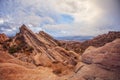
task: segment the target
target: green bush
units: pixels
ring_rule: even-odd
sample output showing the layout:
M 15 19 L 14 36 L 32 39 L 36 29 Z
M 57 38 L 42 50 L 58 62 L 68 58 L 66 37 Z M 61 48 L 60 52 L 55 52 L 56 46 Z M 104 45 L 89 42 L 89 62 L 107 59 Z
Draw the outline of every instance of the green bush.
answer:
M 18 51 L 17 47 L 13 46 L 9 48 L 8 52 L 12 54 L 17 52 Z
M 25 46 L 18 45 L 15 45 L 11 46 L 8 50 L 8 52 L 12 54 L 20 51 L 23 50 L 26 52 L 28 52 L 33 53 L 31 52 L 35 49 L 33 47 L 29 46 L 25 47 Z
M 30 46 L 28 46 L 26 50 L 26 51 L 31 52 L 35 49 L 34 48 Z

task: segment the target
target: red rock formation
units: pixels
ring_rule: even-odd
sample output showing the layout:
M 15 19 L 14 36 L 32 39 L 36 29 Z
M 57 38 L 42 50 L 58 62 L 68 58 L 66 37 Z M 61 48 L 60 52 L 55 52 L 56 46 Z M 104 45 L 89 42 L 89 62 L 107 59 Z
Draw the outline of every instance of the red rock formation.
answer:
M 104 46 L 96 49 L 92 49 L 83 53 L 82 58 L 82 62 L 86 63 L 84 64 L 81 63 L 77 65 L 75 70 L 78 72 L 74 75 L 72 77 L 70 80 L 76 80 L 76 79 L 80 80 L 81 78 L 81 77 L 85 79 L 86 80 L 120 80 L 120 39 L 117 39 L 110 43 L 108 43 Z
M 100 35 L 96 37 L 91 40 L 86 41 L 81 44 L 81 46 L 84 50 L 90 46 L 99 47 L 103 46 L 107 43 L 111 42 L 118 38 L 120 38 L 120 32 L 118 31 L 119 32 L 111 31 L 107 34 Z
M 37 69 L 38 68 L 34 69 L 29 69 L 23 66 L 15 64 L 9 63 L 0 63 L 0 80 L 58 80 L 56 75 L 52 73 L 52 71 L 50 69 L 42 67 L 40 67 Z
M 33 64 L 21 61 L 16 58 L 8 53 L 4 51 L 0 51 L 0 80 L 49 80 L 47 79 L 52 80 L 57 80 L 58 77 L 54 74 L 53 74 L 51 69 L 50 68 L 42 67 L 37 67 L 34 65 Z
M 1 54 L 0 59 L 0 63 L 11 63 L 23 66 L 27 68 L 31 68 L 29 69 L 33 68 L 36 68 L 35 65 L 25 62 L 23 62 L 13 56 L 8 53 L 4 51 L 0 51 L 0 56 Z
M 16 57 L 17 55 L 19 59 L 23 61 L 28 61 L 28 63 L 30 59 L 34 64 L 36 64 L 38 66 L 53 66 L 51 65 L 62 63 L 63 67 L 65 65 L 67 66 L 72 65 L 70 66 L 75 66 L 77 63 L 79 55 L 77 53 L 68 51 L 63 48 L 58 46 L 58 44 L 57 40 L 53 39 L 51 36 L 46 33 L 42 31 L 38 34 L 33 33 L 32 31 L 28 29 L 25 25 L 21 25 L 23 26 L 20 29 L 20 33 L 17 34 L 14 38 L 11 44 L 12 45 L 18 46 L 22 45 L 22 47 L 21 47 L 22 49 L 21 48 L 18 55 L 16 52 Z M 33 50 L 30 54 L 30 51 L 28 56 L 22 56 L 25 54 L 24 50 L 26 50 L 29 46 L 33 48 Z M 21 56 L 21 57 L 19 56 L 20 54 Z
M 82 60 L 83 62 L 91 64 L 92 63 L 97 64 L 104 68 L 111 70 L 117 70 L 115 71 L 120 70 L 120 39 L 118 39 L 110 43 L 107 43 L 106 45 L 95 50 L 91 50 L 90 52 L 85 52 L 82 56 Z
M 75 51 L 76 53 L 80 53 L 80 54 L 84 52 L 85 50 L 86 49 L 90 46 L 99 47 L 103 46 L 107 43 L 111 42 L 118 38 L 120 38 L 120 31 L 116 32 L 115 31 L 111 31 L 107 34 L 100 35 L 90 40 L 88 40 L 83 42 L 79 42 L 71 41 L 73 42 L 69 41 L 60 41 L 61 45 L 60 43 L 60 46 L 69 50 Z
M 7 47 L 5 52 L 1 47 L 5 44 L 1 44 L 0 51 L 0 80 L 120 80 L 120 39 L 114 40 L 115 39 L 119 37 L 119 32 L 113 33 L 115 32 L 111 32 L 107 35 L 101 36 L 87 42 L 80 43 L 78 42 L 61 42 L 64 44 L 58 43 L 60 42 L 56 40 L 46 33 L 42 31 L 37 34 L 34 33 L 24 25 L 20 28 L 20 33 L 19 33 L 14 37 L 13 37 L 12 41 L 5 41 Z M 82 56 L 77 55 L 81 49 L 86 49 Z M 94 45 L 89 47 L 88 48 L 89 45 Z M 9 51 L 12 54 L 8 54 Z M 73 51 L 78 51 L 77 53 Z M 110 41 L 115 40 L 112 42 Z M 103 44 L 108 43 L 105 45 Z M 64 48 L 60 47 L 63 46 Z M 7 51 L 8 48 L 8 52 Z

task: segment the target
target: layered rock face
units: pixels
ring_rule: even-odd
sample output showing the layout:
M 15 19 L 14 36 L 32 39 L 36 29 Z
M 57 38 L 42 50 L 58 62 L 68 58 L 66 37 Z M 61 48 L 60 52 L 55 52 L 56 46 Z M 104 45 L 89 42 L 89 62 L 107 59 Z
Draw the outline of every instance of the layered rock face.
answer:
M 31 56 L 32 56 L 31 58 L 31 62 L 32 60 L 36 65 L 49 66 L 52 64 L 61 63 L 65 65 L 69 65 L 74 66 L 77 64 L 79 54 L 78 56 L 78 54 L 74 52 L 70 52 L 61 47 L 58 46 L 58 41 L 54 39 L 49 35 L 42 31 L 37 34 L 34 33 L 30 30 L 24 25 L 20 28 L 20 33 L 17 34 L 14 38 L 12 43 L 11 43 L 12 45 L 21 46 L 19 45 L 23 46 L 22 49 L 23 47 L 25 48 L 21 50 L 21 51 L 25 49 L 26 48 L 30 47 L 32 50 L 32 52 L 28 54 Z M 26 62 L 29 59 L 29 58 L 26 58 Z M 20 58 L 24 58 L 23 56 Z M 16 57 L 18 55 L 17 53 Z

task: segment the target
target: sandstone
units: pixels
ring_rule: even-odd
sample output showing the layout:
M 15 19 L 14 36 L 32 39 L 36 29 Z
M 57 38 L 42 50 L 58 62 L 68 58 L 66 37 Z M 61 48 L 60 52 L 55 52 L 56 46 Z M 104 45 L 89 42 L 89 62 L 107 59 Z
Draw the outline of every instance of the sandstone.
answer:
M 81 78 L 82 78 L 86 80 L 94 80 L 98 79 L 105 80 L 119 80 L 120 79 L 119 74 L 120 73 L 113 72 L 102 68 L 97 66 L 98 65 L 92 64 L 90 65 L 86 65 L 81 68 L 76 74 L 72 75 L 71 79 L 69 80 L 81 80 Z
M 82 55 L 82 61 L 85 62 L 93 63 L 98 64 L 103 67 L 107 69 L 114 70 L 120 70 L 120 39 L 116 39 L 116 40 L 110 43 L 106 44 L 106 45 L 95 50 L 90 51 L 92 52 L 87 52 Z
M 84 52 L 85 53 L 96 49 L 97 48 L 93 46 L 89 46 Z
M 0 63 L 0 80 L 57 80 L 57 76 L 52 73 L 50 69 L 46 68 L 31 69 L 28 69 L 23 66 L 17 65 L 18 64 L 4 63 Z
M 33 69 L 31 68 L 36 68 L 36 66 L 32 64 L 25 62 L 23 62 L 18 59 L 17 59 L 13 56 L 6 52 L 2 51 L 0 51 L 0 56 L 1 54 L 0 59 L 0 63 L 11 63 L 20 65 L 25 67 L 28 68 Z

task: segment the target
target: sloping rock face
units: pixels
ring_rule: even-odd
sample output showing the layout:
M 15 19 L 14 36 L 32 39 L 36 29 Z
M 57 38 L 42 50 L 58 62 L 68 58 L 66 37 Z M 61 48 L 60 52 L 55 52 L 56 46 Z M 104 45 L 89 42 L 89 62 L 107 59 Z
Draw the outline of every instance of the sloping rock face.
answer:
M 85 80 L 120 80 L 120 39 L 115 39 L 117 40 L 112 41 L 114 42 L 108 43 L 104 46 L 96 49 L 97 48 L 89 50 L 87 50 L 84 54 L 83 52 L 82 58 L 82 62 L 85 64 L 78 64 L 76 69 L 78 69 L 76 74 L 73 75 L 70 80 L 80 80 L 82 78 Z
M 22 61 L 27 61 L 31 63 L 31 62 L 38 66 L 51 66 L 55 64 L 55 65 L 59 63 L 61 63 L 61 66 L 65 66 L 63 65 L 70 66 L 68 65 L 75 66 L 77 63 L 79 55 L 77 53 L 68 51 L 63 48 L 58 46 L 58 44 L 57 40 L 54 39 L 50 36 L 44 32 L 42 31 L 38 34 L 33 33 L 32 31 L 28 29 L 24 24 L 20 29 L 20 33 L 17 34 L 14 38 L 11 44 L 11 46 L 19 46 L 23 49 L 20 49 L 19 53 L 24 53 L 28 54 L 27 57 L 22 56 L 25 54 L 20 54 L 16 53 L 15 56 L 19 57 Z M 18 56 L 22 55 L 21 57 Z M 28 51 L 30 52 L 27 52 Z
M 120 78 L 119 75 L 120 77 L 119 73 L 107 70 L 104 69 L 97 66 L 98 65 L 93 64 L 89 65 L 85 65 L 76 73 L 67 79 L 70 80 L 120 80 Z
M 48 45 L 55 46 L 59 45 L 57 44 L 60 42 L 54 39 L 54 38 L 43 31 L 40 31 L 38 35 L 40 40 L 44 40 L 42 41 Z
M 36 66 L 32 64 L 25 62 L 22 61 L 16 58 L 8 53 L 4 51 L 0 51 L 0 63 L 8 63 L 20 65 L 26 67 L 26 68 L 30 68 L 31 69 L 36 68 Z
M 0 34 L 0 43 L 2 43 L 9 39 L 5 34 Z
M 15 64 L 9 63 L 0 63 L 0 80 L 57 80 L 57 76 L 55 74 L 54 75 L 50 69 L 41 67 L 39 68 L 33 69 L 29 69 L 23 66 Z
M 99 48 L 95 50 L 90 51 L 92 52 L 87 52 L 82 55 L 82 60 L 83 62 L 93 64 L 91 63 L 97 64 L 104 68 L 111 70 L 117 70 L 115 71 L 120 70 L 120 39 L 118 39 L 114 41 L 105 45 L 105 46 Z

